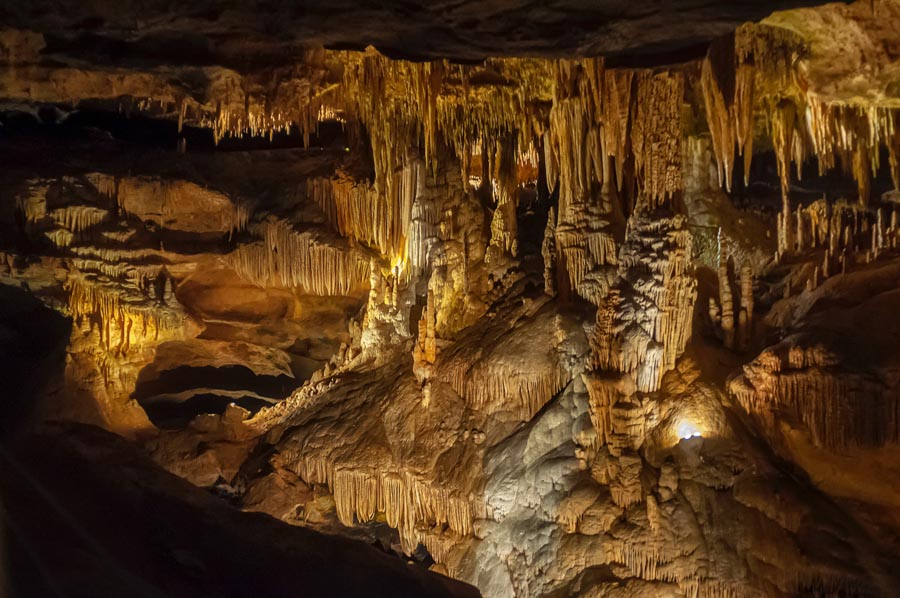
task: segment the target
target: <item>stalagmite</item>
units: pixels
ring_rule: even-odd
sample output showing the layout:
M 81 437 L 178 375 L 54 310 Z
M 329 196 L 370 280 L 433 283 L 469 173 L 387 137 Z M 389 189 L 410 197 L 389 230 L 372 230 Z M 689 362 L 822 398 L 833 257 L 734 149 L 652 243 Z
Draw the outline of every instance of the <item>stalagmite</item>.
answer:
M 723 333 L 723 341 L 726 348 L 733 348 L 734 344 L 734 323 L 733 300 L 728 270 L 728 257 L 726 249 L 723 245 L 722 231 L 719 228 L 718 237 L 718 268 L 719 296 L 721 308 L 721 325 Z
M 418 338 L 414 353 L 414 359 L 427 365 L 434 365 L 437 354 L 437 342 L 435 330 L 436 324 L 436 310 L 434 296 L 434 292 L 429 290 L 427 294 L 426 306 L 423 310 L 421 318 L 419 322 Z
M 829 263 L 835 254 L 846 252 L 850 258 L 859 254 L 870 254 L 876 260 L 885 244 L 884 234 L 879 235 L 879 231 L 883 229 L 883 216 L 881 226 L 878 220 L 880 212 L 841 200 L 831 203 L 824 199 L 820 199 L 806 206 L 798 206 L 791 217 L 796 241 L 795 251 L 799 252 L 810 247 L 827 246 L 821 269 L 822 276 L 827 279 L 831 270 Z M 854 234 L 855 230 L 870 232 L 867 238 Z
M 740 270 L 740 303 L 741 307 L 739 319 L 739 333 L 738 335 L 740 348 L 746 349 L 749 342 L 752 336 L 753 328 L 753 313 L 754 309 L 753 288 L 753 277 L 751 267 L 749 263 L 742 263 Z
M 542 256 L 544 263 L 544 285 L 545 293 L 551 296 L 555 295 L 557 291 L 557 287 L 556 280 L 557 274 L 555 266 L 557 261 L 555 232 L 556 234 L 556 217 L 555 208 L 550 208 L 542 242 Z

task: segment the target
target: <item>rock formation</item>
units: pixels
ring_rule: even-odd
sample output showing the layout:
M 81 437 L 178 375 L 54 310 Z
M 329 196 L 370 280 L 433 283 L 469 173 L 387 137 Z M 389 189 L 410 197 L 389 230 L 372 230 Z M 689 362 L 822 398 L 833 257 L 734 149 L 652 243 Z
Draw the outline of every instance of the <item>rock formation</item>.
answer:
M 29 462 L 29 442 L 51 463 L 87 468 L 120 505 L 119 470 L 143 493 L 208 514 L 228 538 L 242 538 L 256 518 L 222 506 L 272 515 L 271 567 L 291 562 L 285 547 L 317 542 L 314 530 L 378 546 L 391 557 L 334 538 L 337 557 L 364 564 L 359 580 L 382 571 L 399 592 L 482 594 L 486 596 L 703 596 L 892 595 L 898 583 L 900 501 L 897 312 L 900 105 L 897 101 L 899 1 L 880 0 L 797 8 L 807 2 L 734 3 L 716 8 L 683 0 L 645 14 L 606 1 L 583 9 L 584 24 L 572 28 L 574 8 L 408 4 L 404 9 L 359 3 L 344 30 L 330 22 L 349 0 L 300 11 L 278 1 L 196 12 L 159 3 L 116 10 L 99 1 L 77 20 L 44 5 L 2 7 L 10 22 L 0 30 L 0 159 L 0 279 L 12 302 L 0 321 L 0 347 L 14 364 L 41 363 L 41 383 L 21 384 L 6 454 Z M 34 313 L 54 342 L 26 344 L 20 314 Z M 106 446 L 152 456 L 137 468 Z M 403 13 L 380 31 L 358 20 Z M 258 592 L 280 592 L 279 583 L 256 576 Z M 201 499 L 171 473 L 218 496 Z M 322 593 L 321 579 L 307 567 L 303 575 Z M 353 575 L 333 587 L 359 591 Z M 128 439 L 118 441 L 83 424 L 101 427 Z M 476 44 L 471 28 L 496 35 Z M 507 19 L 502 36 L 486 23 Z M 3 501 L 24 509 L 13 491 Z M 674 9 L 678 22 L 658 25 Z

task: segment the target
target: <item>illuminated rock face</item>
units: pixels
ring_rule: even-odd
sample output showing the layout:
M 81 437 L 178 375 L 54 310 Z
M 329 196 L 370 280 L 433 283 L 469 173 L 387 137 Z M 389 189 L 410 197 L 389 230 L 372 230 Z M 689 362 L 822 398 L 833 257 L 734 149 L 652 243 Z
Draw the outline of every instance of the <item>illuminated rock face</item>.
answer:
M 363 539 L 477 587 L 486 596 L 599 595 L 739 596 L 816 594 L 887 595 L 897 586 L 900 424 L 896 349 L 900 124 L 894 77 L 900 2 L 882 0 L 775 13 L 760 23 L 733 23 L 702 52 L 658 58 L 654 67 L 623 63 L 622 55 L 581 58 L 495 56 L 468 62 L 398 60 L 376 50 L 329 50 L 258 39 L 247 24 L 247 62 L 226 42 L 210 48 L 201 67 L 163 60 L 159 67 L 112 68 L 90 52 L 75 65 L 57 60 L 65 47 L 42 19 L 0 35 L 8 100 L 53 123 L 33 124 L 7 110 L 0 150 L 11 166 L 2 180 L 0 282 L 24 288 L 71 320 L 64 363 L 38 396 L 38 417 L 94 423 L 138 442 L 162 467 L 237 504 L 290 523 Z M 135 122 L 108 115 L 110 107 L 135 112 Z M 660 44 L 679 45 L 680 24 Z M 64 111 L 81 101 L 86 114 Z

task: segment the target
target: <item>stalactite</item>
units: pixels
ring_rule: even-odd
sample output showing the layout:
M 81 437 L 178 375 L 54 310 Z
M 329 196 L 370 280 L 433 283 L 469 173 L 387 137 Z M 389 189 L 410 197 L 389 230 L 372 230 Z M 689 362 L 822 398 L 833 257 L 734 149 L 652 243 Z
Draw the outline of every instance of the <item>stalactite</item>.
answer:
M 399 531 L 403 550 L 411 554 L 419 543 L 431 543 L 436 541 L 434 537 L 428 538 L 436 526 L 446 526 L 457 538 L 472 535 L 474 518 L 484 516 L 484 507 L 473 504 L 450 489 L 422 480 L 409 471 L 391 472 L 379 472 L 341 467 L 329 460 L 286 452 L 283 458 L 296 463 L 297 473 L 306 483 L 327 485 L 334 497 L 338 518 L 344 525 L 351 526 L 358 522 L 372 521 L 377 513 L 384 513 L 386 522 Z
M 55 209 L 48 214 L 58 225 L 77 235 L 77 234 L 105 221 L 110 214 L 107 210 L 102 209 L 91 206 L 79 205 Z
M 69 231 L 64 229 L 55 229 L 45 233 L 45 236 L 52 242 L 54 246 L 61 248 L 67 248 L 71 246 L 75 239 L 75 235 Z
M 719 183 L 731 192 L 734 167 L 734 150 L 736 145 L 744 160 L 744 181 L 747 185 L 752 157 L 754 93 L 756 70 L 744 52 L 739 52 L 738 47 L 741 43 L 740 34 L 735 38 L 725 38 L 712 44 L 701 68 L 701 86 L 708 125 L 716 158 Z
M 356 183 L 344 175 L 334 179 L 311 179 L 306 182 L 308 196 L 319 205 L 332 225 L 343 235 L 375 247 L 382 253 L 388 255 L 398 255 L 402 252 L 405 239 L 409 229 L 410 213 L 403 214 L 400 207 L 377 193 L 373 187 Z
M 549 130 L 543 145 L 548 156 L 546 162 L 559 172 L 559 202 L 555 232 L 558 280 L 595 305 L 606 292 L 606 283 L 617 263 L 614 229 L 614 192 L 612 175 L 608 172 L 609 154 L 614 154 L 623 161 L 626 155 L 625 142 L 616 138 L 611 145 L 604 133 L 612 126 L 629 132 L 630 87 L 624 99 L 617 91 L 607 91 L 607 87 L 621 81 L 622 77 L 604 74 L 602 60 L 562 61 L 557 69 L 554 88 L 554 100 L 549 117 Z M 618 114 L 619 102 L 625 102 L 624 115 Z M 608 119 L 625 118 L 624 122 L 613 124 Z M 614 107 L 604 111 L 607 101 L 612 102 Z M 631 83 L 632 73 L 623 78 Z
M 838 158 L 850 169 L 858 185 L 859 199 L 862 205 L 868 205 L 872 175 L 877 173 L 879 166 L 879 147 L 886 145 L 890 154 L 895 146 L 896 112 L 889 108 L 870 107 L 866 108 L 825 101 L 811 93 L 806 99 L 808 106 L 806 116 L 814 151 L 818 158 L 820 175 L 835 167 Z
M 295 64 L 265 81 L 250 81 L 251 77 L 242 76 L 235 72 L 221 69 L 210 82 L 208 96 L 201 101 L 193 97 L 180 95 L 173 104 L 178 109 L 179 133 L 183 123 L 188 120 L 211 129 L 216 143 L 227 136 L 239 137 L 248 135 L 272 138 L 275 133 L 289 133 L 292 127 L 296 127 L 307 146 L 322 113 L 328 114 L 328 93 L 334 86 L 328 82 L 327 52 L 320 48 L 311 47 L 303 50 Z
M 88 323 L 91 329 L 96 327 L 101 345 L 108 353 L 127 354 L 133 347 L 149 341 L 157 341 L 162 336 L 179 335 L 182 329 L 182 320 L 176 313 L 156 305 L 151 298 L 136 290 L 129 292 L 123 286 L 112 281 L 105 281 L 91 275 L 71 274 L 64 285 L 68 293 L 68 307 L 75 321 Z
M 510 136 L 497 141 L 496 157 L 493 162 L 494 166 L 493 180 L 497 199 L 497 203 L 491 222 L 491 237 L 485 259 L 489 263 L 498 263 L 506 256 L 515 257 L 518 253 L 517 209 L 518 205 L 517 167 L 515 158 L 516 152 L 515 139 Z
M 772 133 L 781 185 L 782 205 L 782 211 L 779 217 L 779 231 L 778 246 L 780 254 L 789 253 L 793 246 L 793 228 L 791 224 L 791 211 L 789 193 L 790 168 L 793 149 L 795 118 L 795 108 L 793 104 L 787 101 L 782 101 L 777 107 L 773 115 L 772 124 Z
M 604 82 L 602 100 L 604 146 L 608 155 L 615 156 L 615 168 L 618 190 L 622 192 L 625 179 L 625 164 L 630 152 L 633 89 L 635 72 L 630 70 L 609 70 L 604 73 Z
M 762 420 L 767 430 L 776 431 L 774 420 L 779 410 L 787 410 L 805 423 L 817 445 L 837 450 L 852 446 L 879 446 L 900 440 L 900 403 L 894 395 L 877 382 L 860 375 L 851 375 L 836 368 L 833 358 L 814 347 L 793 346 L 786 350 L 767 350 L 753 362 L 744 367 L 744 375 L 731 383 L 730 390 L 746 410 Z
M 354 252 L 325 244 L 310 233 L 299 233 L 285 220 L 270 219 L 252 228 L 254 232 L 263 238 L 262 243 L 242 245 L 225 259 L 241 277 L 258 286 L 275 286 L 283 288 L 298 288 L 307 293 L 318 295 L 346 295 L 366 285 L 369 278 L 368 263 Z
M 46 197 L 50 186 L 50 182 L 39 180 L 30 180 L 27 185 L 26 192 L 16 195 L 16 205 L 17 209 L 24 217 L 26 223 L 32 224 L 44 218 L 47 214 L 47 208 Z
M 678 71 L 664 71 L 657 73 L 642 70 L 637 79 L 637 113 L 631 126 L 632 147 L 634 155 L 635 171 L 642 192 L 639 197 L 647 201 L 650 208 L 659 207 L 683 189 L 682 168 L 682 142 L 683 136 L 681 115 L 684 96 L 684 76 Z
M 569 372 L 560 366 L 547 371 L 520 371 L 516 368 L 498 368 L 489 364 L 477 366 L 468 371 L 467 378 L 460 394 L 472 408 L 484 411 L 489 414 L 498 411 L 511 409 L 523 421 L 528 421 L 555 395 L 569 382 Z

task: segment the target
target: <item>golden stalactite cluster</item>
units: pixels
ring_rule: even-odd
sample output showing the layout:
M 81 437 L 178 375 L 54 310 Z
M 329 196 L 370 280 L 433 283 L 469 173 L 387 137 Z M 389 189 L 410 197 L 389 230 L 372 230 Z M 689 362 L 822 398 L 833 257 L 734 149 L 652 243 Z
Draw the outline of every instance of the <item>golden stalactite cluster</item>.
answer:
M 326 51 L 320 48 L 305 49 L 294 65 L 266 73 L 260 79 L 221 69 L 211 73 L 209 87 L 205 98 L 198 99 L 192 95 L 182 95 L 177 102 L 179 132 L 186 120 L 212 129 L 216 143 L 227 136 L 239 137 L 246 135 L 273 137 L 276 132 L 286 133 L 296 126 L 308 146 L 311 133 L 316 132 L 321 111 L 328 107 L 323 92 L 328 89 Z
M 754 72 L 753 65 L 745 63 L 736 64 L 735 49 L 731 39 L 713 45 L 701 68 L 701 91 L 703 95 L 706 118 L 716 158 L 719 183 L 731 191 L 734 166 L 734 147 L 738 146 L 739 154 L 743 157 L 744 181 L 747 185 L 753 149 Z
M 806 86 L 796 68 L 796 58 L 806 50 L 802 40 L 787 30 L 750 24 L 738 28 L 734 35 L 713 42 L 701 66 L 700 89 L 703 98 L 706 118 L 716 157 L 720 184 L 731 190 L 734 167 L 735 146 L 742 157 L 746 185 L 752 159 L 756 117 L 758 112 L 771 115 L 783 99 L 796 104 L 804 97 Z
M 129 293 L 120 285 L 92 274 L 71 274 L 64 283 L 68 294 L 68 308 L 74 319 L 76 326 L 84 326 L 98 333 L 100 346 L 108 353 L 121 356 L 131 352 L 144 344 L 154 344 L 164 338 L 180 336 L 182 328 L 182 321 L 177 311 L 167 309 L 136 289 Z
M 514 212 L 518 178 L 515 170 L 519 163 L 526 165 L 536 161 L 532 148 L 540 103 L 549 100 L 549 86 L 545 74 L 550 62 L 528 59 L 492 59 L 479 66 L 453 65 L 446 61 L 417 63 L 391 60 L 371 49 L 364 54 L 347 52 L 333 55 L 342 72 L 341 85 L 330 93 L 331 101 L 365 126 L 371 141 L 375 174 L 375 193 L 394 209 L 405 234 L 415 189 L 409 184 L 410 148 L 421 148 L 425 167 L 430 174 L 437 172 L 437 162 L 448 148 L 466 179 L 474 154 L 498 188 L 498 203 L 505 206 L 499 221 L 498 244 L 506 251 L 515 253 L 513 245 L 515 234 L 508 211 Z M 384 255 L 396 255 L 403 243 L 395 233 L 388 244 L 392 250 Z
M 358 182 L 345 175 L 339 174 L 333 178 L 317 178 L 306 181 L 306 194 L 321 208 L 327 219 L 341 235 L 375 248 L 383 255 L 400 255 L 405 249 L 404 244 L 409 228 L 410 211 L 404 212 L 404 206 L 408 208 L 411 201 L 408 194 L 415 191 L 415 184 L 407 184 L 405 192 L 406 200 L 398 205 L 388 200 L 386 196 L 378 194 L 372 186 Z
M 305 293 L 323 296 L 341 296 L 366 287 L 369 280 L 369 264 L 358 252 L 348 249 L 341 249 L 320 240 L 312 232 L 297 232 L 288 221 L 271 218 L 250 228 L 252 232 L 262 238 L 261 242 L 242 245 L 225 259 L 243 279 L 261 287 L 272 286 L 279 288 L 299 289 Z
M 717 161 L 720 183 L 730 190 L 734 168 L 734 154 L 736 146 L 744 160 L 745 184 L 749 172 L 757 122 L 764 122 L 768 128 L 776 157 L 781 186 L 783 206 L 779 219 L 778 254 L 790 253 L 796 245 L 790 196 L 791 167 L 795 167 L 797 179 L 801 178 L 803 165 L 809 157 L 817 158 L 819 175 L 839 167 L 856 181 L 859 201 L 863 207 L 870 204 L 872 180 L 879 170 L 881 149 L 886 149 L 890 158 L 890 168 L 895 188 L 900 186 L 900 139 L 898 109 L 889 101 L 882 102 L 831 97 L 814 88 L 807 79 L 803 59 L 810 50 L 802 37 L 786 29 L 762 25 L 743 25 L 733 36 L 713 44 L 702 64 L 700 81 L 706 117 Z
M 383 513 L 388 524 L 399 531 L 403 550 L 411 555 L 420 542 L 435 543 L 435 539 L 427 536 L 443 529 L 445 534 L 453 534 L 456 538 L 472 535 L 475 517 L 484 517 L 483 505 L 479 507 L 450 489 L 424 481 L 409 471 L 381 472 L 338 467 L 333 461 L 312 456 L 295 454 L 289 451 L 282 454 L 285 459 L 296 463 L 297 473 L 306 483 L 326 485 L 333 495 L 339 520 L 350 527 L 356 522 L 370 522 L 379 513 Z
M 677 71 L 664 71 L 657 73 L 642 71 L 637 78 L 636 112 L 632 126 L 632 150 L 635 158 L 635 173 L 640 191 L 640 197 L 645 199 L 649 208 L 661 207 L 684 188 L 682 168 L 682 107 L 684 100 L 684 74 Z

